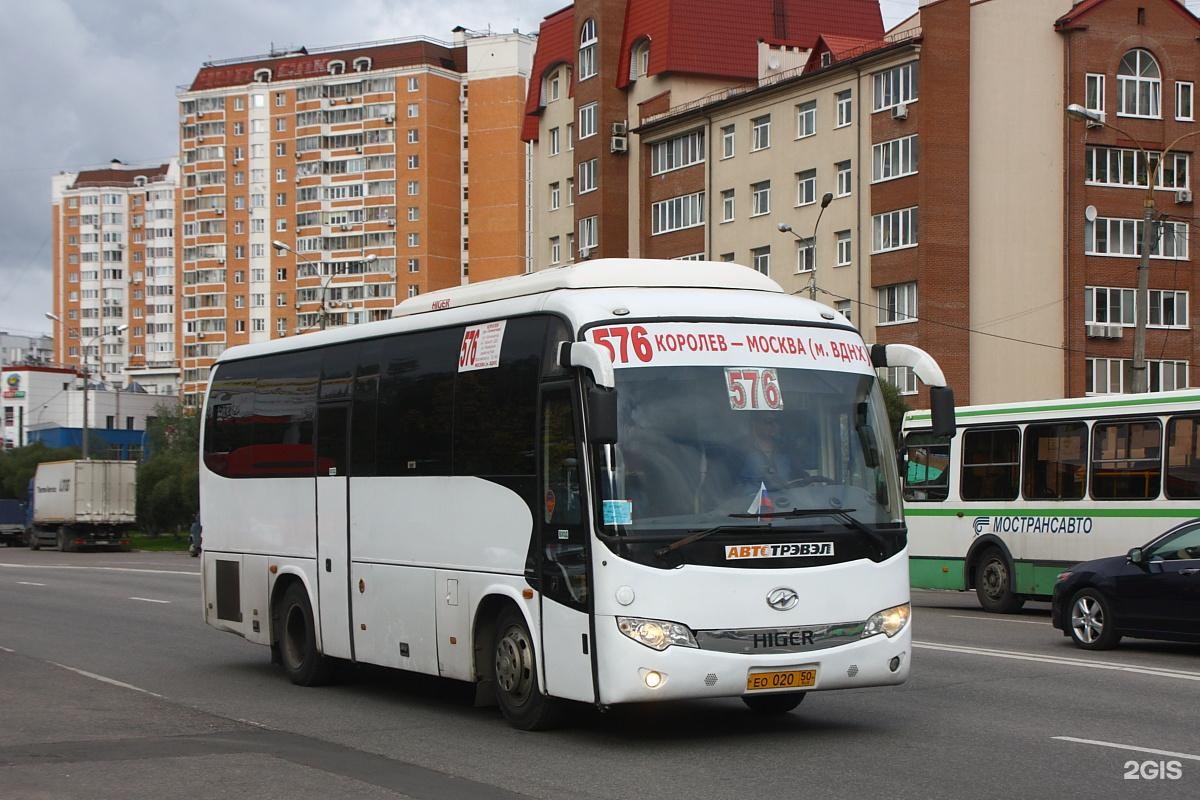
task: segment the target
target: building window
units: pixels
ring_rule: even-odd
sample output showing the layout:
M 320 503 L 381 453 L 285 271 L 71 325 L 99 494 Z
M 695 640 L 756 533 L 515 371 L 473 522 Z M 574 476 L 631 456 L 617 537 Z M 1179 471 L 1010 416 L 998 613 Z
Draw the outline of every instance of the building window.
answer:
M 1134 384 L 1132 364 L 1132 359 L 1100 358 L 1086 358 L 1085 381 L 1085 394 L 1114 394 L 1131 392 Z M 1187 361 L 1177 360 L 1147 360 L 1148 384 L 1150 391 L 1155 392 L 1189 388 L 1189 365 Z
M 407 234 L 407 243 L 409 247 L 418 247 L 420 243 L 420 237 L 419 233 L 415 232 L 411 232 Z
M 758 216 L 770 213 L 770 201 L 771 183 L 769 180 L 751 184 L 752 202 L 751 216 Z
M 579 108 L 579 129 L 578 137 L 581 140 L 591 137 L 597 133 L 597 103 L 589 103 Z
M 918 62 L 910 62 L 873 75 L 874 100 L 873 111 L 877 112 L 892 108 L 898 105 L 913 102 L 918 99 Z
M 556 69 L 553 73 L 546 78 L 543 88 L 543 104 L 559 100 L 560 95 L 560 86 L 561 84 L 559 70 Z
M 409 154 L 407 157 L 407 169 L 415 169 L 419 168 L 420 160 L 418 154 Z
M 877 300 L 878 312 L 877 324 L 883 325 L 912 322 L 916 321 L 917 307 L 917 286 L 915 282 L 878 287 L 877 292 Z
M 407 91 L 411 92 L 415 92 L 419 90 L 419 77 L 407 77 Z
M 1175 87 L 1175 119 L 1182 121 L 1193 121 L 1193 93 L 1194 85 L 1190 82 L 1176 82 Z
M 816 134 L 816 100 L 801 103 L 796 106 L 796 139 L 803 138 Z
M 703 129 L 659 142 L 651 144 L 651 175 L 658 175 L 705 161 L 704 146 L 704 131 Z
M 597 69 L 596 61 L 597 43 L 597 27 L 594 19 L 587 19 L 581 27 L 578 62 L 579 81 L 586 80 L 596 75 Z
M 797 273 L 811 272 L 815 269 L 815 241 L 810 238 L 796 240 L 797 263 L 796 270 Z
M 1106 287 L 1085 287 L 1085 324 L 1103 324 L 1129 327 L 1135 325 L 1136 311 L 1136 293 L 1134 289 Z M 1149 305 L 1148 326 L 1158 328 L 1188 329 L 1188 292 L 1171 290 L 1150 290 L 1148 295 Z
M 852 191 L 852 166 L 851 161 L 845 161 L 835 164 L 836 174 L 836 197 L 842 197 L 849 196 Z
M 852 90 L 848 89 L 835 94 L 836 118 L 835 127 L 844 127 L 850 125 L 853 120 L 852 97 Z
M 771 250 L 770 246 L 751 248 L 751 255 L 752 267 L 764 275 L 770 276 L 770 262 Z
M 407 192 L 409 196 L 415 196 L 419 195 L 419 181 L 409 181 L 407 185 Z
M 579 182 L 578 191 L 580 195 L 593 191 L 597 188 L 597 159 L 593 159 L 580 163 L 579 168 Z
M 567 150 L 570 151 L 574 149 L 574 123 L 567 123 L 564 137 Z
M 796 206 L 802 206 L 814 203 L 816 198 L 816 169 L 810 169 L 796 173 L 797 187 L 797 193 Z
M 407 104 L 407 118 L 419 118 L 419 104 L 415 103 Z
M 419 221 L 420 215 L 419 207 L 414 206 L 410 206 L 407 210 L 407 220 L 411 222 Z
M 735 254 L 731 252 L 727 253 L 722 253 L 719 257 L 720 262 L 730 263 L 734 262 L 735 258 Z
M 751 119 L 752 133 L 751 152 L 768 148 L 770 147 L 771 139 L 771 119 L 770 114 Z
M 1131 116 L 1157 118 L 1161 117 L 1161 76 L 1158 64 L 1148 51 L 1141 49 L 1134 49 L 1126 53 L 1121 62 L 1117 73 L 1118 89 L 1118 114 L 1122 116 Z
M 836 248 L 836 259 L 835 266 L 841 267 L 850 265 L 852 261 L 852 232 L 849 230 L 835 232 Z
M 650 51 L 650 39 L 641 39 L 634 46 L 631 51 L 630 68 L 630 80 L 635 80 L 642 76 L 648 75 L 648 70 Z
M 420 139 L 419 129 L 408 129 L 407 134 L 407 142 L 410 144 L 414 144 L 419 143 Z
M 586 256 L 590 250 L 595 249 L 598 244 L 597 217 L 592 216 L 580 220 L 579 227 L 578 247 L 582 256 Z
M 847 321 L 853 323 L 853 317 L 852 300 L 839 300 L 835 302 L 835 310 L 842 314 L 845 317 Z
M 914 371 L 909 367 L 886 367 L 877 371 L 880 378 L 895 386 L 901 395 L 915 395 L 917 391 L 917 381 Z
M 872 182 L 879 182 L 914 174 L 918 171 L 918 159 L 919 151 L 917 134 L 880 143 L 873 146 L 873 169 Z
M 548 142 L 549 154 L 551 156 L 559 155 L 561 146 L 560 141 L 560 130 L 557 126 L 549 130 Z
M 721 128 L 722 144 L 722 158 L 732 158 L 735 154 L 735 143 L 736 125 L 728 125 Z
M 735 218 L 735 189 L 729 189 L 721 191 L 722 205 L 722 222 L 732 222 Z
M 567 178 L 566 183 L 567 205 L 570 206 L 574 206 L 574 178 Z
M 407 288 L 407 297 L 411 298 L 419 296 L 420 292 L 419 286 L 410 284 Z
M 1095 221 L 1085 221 L 1085 255 L 1122 256 L 1140 256 L 1143 227 L 1143 220 L 1098 217 Z M 1158 235 L 1152 238 L 1150 254 L 1151 258 L 1186 260 L 1188 256 L 1188 222 L 1158 222 L 1156 226 Z
M 873 253 L 880 253 L 918 245 L 918 220 L 917 207 L 909 208 L 880 214 L 873 216 Z
M 408 273 L 418 273 L 420 268 L 419 262 L 419 258 L 408 258 Z
M 652 236 L 688 228 L 704 225 L 704 191 L 653 203 L 651 207 L 652 221 Z
M 1100 113 L 1104 113 L 1104 96 L 1105 76 L 1102 74 L 1096 74 L 1088 73 L 1085 78 L 1085 107 L 1089 110 L 1095 111 Z
M 559 209 L 561 204 L 561 197 L 560 182 L 552 182 L 549 187 L 549 210 L 553 211 Z
M 561 242 L 560 237 L 556 236 L 550 238 L 550 264 L 558 264 L 561 260 Z
M 1150 165 L 1159 162 L 1159 153 L 1147 154 L 1137 149 L 1097 146 L 1087 146 L 1085 153 L 1085 182 L 1094 185 L 1119 186 L 1145 189 L 1147 185 Z M 1168 190 L 1186 189 L 1189 185 L 1190 154 L 1186 153 L 1172 152 L 1162 162 L 1156 173 L 1156 188 Z

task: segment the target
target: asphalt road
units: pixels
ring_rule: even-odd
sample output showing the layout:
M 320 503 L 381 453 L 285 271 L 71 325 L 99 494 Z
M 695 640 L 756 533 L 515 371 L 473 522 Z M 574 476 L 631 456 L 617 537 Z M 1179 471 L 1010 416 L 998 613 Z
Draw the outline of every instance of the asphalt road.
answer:
M 735 700 L 616 708 L 606 713 L 581 707 L 564 730 L 526 734 L 509 729 L 495 708 L 474 708 L 456 684 L 386 670 L 346 667 L 332 688 L 295 688 L 268 661 L 268 650 L 202 625 L 197 561 L 180 554 L 64 554 L 0 548 L 0 798 L 227 798 L 257 795 L 286 798 L 689 798 L 920 798 L 1195 797 L 1200 788 L 1200 647 L 1126 640 L 1119 649 L 1095 655 L 1076 649 L 1049 625 L 1048 605 L 1034 605 L 1017 616 L 986 616 L 966 594 L 916 592 L 914 676 L 904 687 L 811 694 L 796 712 L 781 718 L 758 719 Z M 1126 778 L 1129 762 L 1179 762 L 1179 778 Z

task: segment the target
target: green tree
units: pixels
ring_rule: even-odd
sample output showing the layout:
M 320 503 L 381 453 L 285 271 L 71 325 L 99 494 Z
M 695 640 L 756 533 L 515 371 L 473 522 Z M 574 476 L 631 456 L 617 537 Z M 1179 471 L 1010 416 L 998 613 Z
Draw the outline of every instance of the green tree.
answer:
M 150 422 L 147 432 L 147 456 L 138 466 L 137 504 L 138 524 L 147 534 L 186 529 L 199 509 L 198 459 L 200 420 L 198 415 L 186 413 L 181 407 L 163 408 L 158 409 L 158 416 Z
M 0 452 L 0 497 L 26 499 L 28 492 L 28 483 L 35 473 L 38 463 L 75 459 L 80 457 L 79 448 L 51 448 L 39 442 L 23 447 Z
M 898 445 L 903 416 L 910 408 L 900 393 L 899 389 L 889 381 L 884 380 L 880 382 L 894 440 Z

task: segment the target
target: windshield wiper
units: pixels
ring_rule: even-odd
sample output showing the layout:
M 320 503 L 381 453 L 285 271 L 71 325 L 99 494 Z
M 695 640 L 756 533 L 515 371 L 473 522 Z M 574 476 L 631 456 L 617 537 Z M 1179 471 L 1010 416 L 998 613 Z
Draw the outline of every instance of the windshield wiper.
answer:
M 716 533 L 726 532 L 764 530 L 771 530 L 771 525 L 736 525 L 722 524 L 710 528 L 691 531 L 689 535 L 677 540 L 664 547 L 657 549 L 654 553 L 656 557 L 663 558 L 672 552 Z M 740 516 L 730 514 L 731 517 Z
M 790 510 L 755 514 L 751 513 L 733 514 L 728 515 L 735 518 L 793 518 L 815 516 L 828 516 L 841 522 L 847 527 L 857 530 L 865 534 L 878 544 L 882 548 L 886 548 L 889 544 L 879 533 L 852 516 L 853 508 L 812 508 L 808 509 L 794 508 Z

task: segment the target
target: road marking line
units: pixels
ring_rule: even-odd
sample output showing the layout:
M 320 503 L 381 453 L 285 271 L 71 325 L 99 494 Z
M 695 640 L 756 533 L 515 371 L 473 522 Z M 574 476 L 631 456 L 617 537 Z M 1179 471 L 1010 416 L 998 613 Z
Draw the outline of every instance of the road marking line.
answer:
M 1065 736 L 1050 737 L 1055 740 L 1079 743 L 1164 756 L 1191 760 L 1200 761 L 1200 755 L 1190 754 L 1116 743 Z
M 17 581 L 16 583 L 19 585 L 36 586 L 43 587 L 47 584 L 34 582 L 24 581 Z
M 1117 662 L 1107 662 L 1002 650 L 990 649 L 930 642 L 913 642 L 914 649 L 926 649 L 966 654 L 1035 662 L 1141 674 L 1160 677 L 1200 681 L 1200 673 L 1188 671 L 1154 667 L 1143 667 Z
M 49 663 L 88 678 L 121 688 L 127 689 L 150 695 L 157 698 L 165 699 L 163 695 L 152 692 L 133 685 L 84 670 L 66 665 L 57 662 L 49 661 Z
M 163 604 L 170 604 L 171 601 L 140 597 L 128 597 L 129 600 L 139 601 L 152 603 Z
M 2 651 L 8 653 L 15 653 L 16 651 L 12 649 L 6 647 L 0 646 L 0 651 Z
M 1052 623 L 1045 621 L 1014 619 L 999 616 L 993 617 L 966 615 L 955 615 L 951 614 L 946 617 L 953 618 L 1000 622 L 1004 622 L 1028 624 L 1049 625 Z
M 60 565 L 38 565 L 0 562 L 0 567 L 5 567 L 23 569 L 53 569 L 76 570 L 89 570 L 143 573 L 200 576 L 201 572 L 134 568 L 116 567 L 92 566 Z

